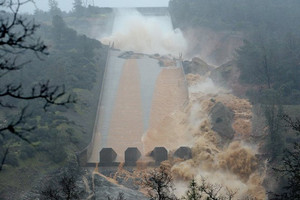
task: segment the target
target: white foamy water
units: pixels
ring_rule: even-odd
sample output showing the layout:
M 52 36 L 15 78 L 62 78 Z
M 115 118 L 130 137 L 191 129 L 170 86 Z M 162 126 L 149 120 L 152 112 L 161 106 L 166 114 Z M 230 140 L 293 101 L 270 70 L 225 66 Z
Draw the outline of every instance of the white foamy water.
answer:
M 105 37 L 100 40 L 105 44 L 114 43 L 114 47 L 123 50 L 131 51 L 150 54 L 158 53 L 161 54 L 171 54 L 175 56 L 185 52 L 186 48 L 186 42 L 181 31 L 177 29 L 173 31 L 171 20 L 169 16 L 145 16 L 141 15 L 138 11 L 130 9 L 123 9 L 117 11 L 111 36 Z

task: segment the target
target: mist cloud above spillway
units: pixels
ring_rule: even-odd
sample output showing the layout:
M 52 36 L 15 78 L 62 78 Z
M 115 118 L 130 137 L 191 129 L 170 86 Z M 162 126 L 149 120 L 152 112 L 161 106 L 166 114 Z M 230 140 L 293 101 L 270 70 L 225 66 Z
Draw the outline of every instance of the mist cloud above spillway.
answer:
M 138 52 L 142 53 L 153 54 L 157 53 L 162 54 L 171 54 L 176 56 L 180 54 L 184 54 L 186 47 L 186 42 L 181 31 L 177 29 L 173 30 L 172 24 L 169 16 L 145 16 L 141 15 L 138 11 L 130 9 L 123 10 L 116 10 L 116 15 L 111 36 L 105 37 L 100 40 L 105 44 L 114 43 L 114 47 L 123 50 Z

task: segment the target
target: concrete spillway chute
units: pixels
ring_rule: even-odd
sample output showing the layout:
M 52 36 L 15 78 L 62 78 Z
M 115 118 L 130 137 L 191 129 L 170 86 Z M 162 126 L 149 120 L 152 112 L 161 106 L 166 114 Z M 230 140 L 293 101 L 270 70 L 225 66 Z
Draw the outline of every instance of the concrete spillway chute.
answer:
M 123 162 L 127 159 L 130 164 L 139 158 L 139 155 L 144 156 L 142 139 L 143 135 L 148 129 L 156 126 L 169 114 L 173 111 L 180 108 L 188 99 L 188 93 L 183 71 L 181 67 L 181 61 L 164 57 L 122 52 L 117 50 L 110 50 L 106 69 L 103 81 L 103 86 L 100 100 L 98 108 L 98 115 L 95 124 L 93 140 L 86 152 L 86 157 L 87 163 L 102 163 L 101 157 L 103 157 L 105 165 L 110 162 Z M 156 152 L 160 149 L 156 149 L 154 152 L 155 161 L 160 162 L 162 161 Z M 109 155 L 107 158 L 103 155 L 99 157 L 99 153 L 105 150 Z M 131 152 L 127 156 L 126 151 Z M 127 149 L 133 147 L 137 149 Z
M 153 55 L 117 50 L 114 44 L 108 53 L 99 101 L 93 134 L 93 138 L 90 144 L 80 155 L 80 161 L 91 164 L 94 163 L 119 163 L 124 162 L 131 166 L 141 158 L 145 157 L 144 146 L 142 140 L 143 136 L 147 131 L 156 127 L 160 124 L 163 119 L 176 110 L 180 109 L 188 100 L 188 91 L 184 73 L 182 67 L 182 63 L 181 58 L 177 58 L 170 56 L 162 56 L 158 54 Z M 169 31 L 173 33 L 172 27 L 167 8 L 139 8 L 138 11 L 144 16 L 152 16 L 158 19 L 167 19 L 167 25 L 171 27 Z M 161 152 L 157 148 L 154 152 L 154 159 L 158 164 L 162 161 L 156 151 Z M 167 150 L 162 152 L 165 159 Z M 115 19 L 114 28 L 118 25 Z M 104 152 L 108 153 L 108 157 L 104 156 Z

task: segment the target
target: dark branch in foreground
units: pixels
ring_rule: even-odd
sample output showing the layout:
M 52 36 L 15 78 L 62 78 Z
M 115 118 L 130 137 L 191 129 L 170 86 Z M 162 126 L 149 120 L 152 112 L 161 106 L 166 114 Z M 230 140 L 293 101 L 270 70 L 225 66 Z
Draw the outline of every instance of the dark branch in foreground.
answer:
M 38 24 L 35 24 L 34 20 L 29 20 L 19 15 L 19 10 L 21 6 L 29 2 L 34 2 L 30 0 L 19 0 L 15 1 L 3 0 L 0 2 L 0 6 L 5 9 L 0 14 L 0 77 L 5 75 L 11 71 L 15 71 L 20 69 L 26 64 L 31 61 L 18 62 L 18 55 L 28 50 L 36 53 L 36 55 L 40 54 L 47 55 L 47 46 L 39 38 L 35 38 L 34 36 L 39 26 Z M 9 12 L 5 11 L 5 10 L 9 10 Z
M 3 127 L 0 128 L 0 134 L 2 134 L 6 131 L 7 131 L 24 141 L 30 144 L 32 143 L 26 138 L 22 135 L 22 133 L 27 132 L 29 132 L 35 129 L 35 127 L 28 127 L 28 128 L 21 126 L 23 127 L 18 126 L 24 124 L 25 120 L 25 118 L 29 116 L 29 115 L 24 114 L 26 113 L 26 108 L 27 107 L 23 108 L 18 119 L 14 121 L 12 121 L 8 124 Z
M 272 197 L 269 199 L 274 200 L 296 199 L 300 199 L 300 189 L 299 191 L 300 185 L 300 145 L 299 143 L 295 141 L 293 148 L 286 148 L 284 152 L 284 155 L 282 159 L 279 167 L 276 167 L 272 169 L 276 172 L 278 172 L 279 176 L 286 179 L 286 184 L 282 187 L 283 191 L 280 191 L 282 192 L 278 194 L 274 193 L 271 193 Z M 293 120 L 290 116 L 286 115 L 285 114 L 282 118 L 287 122 L 288 126 L 289 127 L 296 131 L 296 134 L 299 135 L 300 133 L 300 123 L 299 119 Z
M 300 119 L 296 118 L 294 121 L 290 116 L 286 115 L 284 115 L 283 114 L 282 119 L 289 125 L 287 126 L 298 132 L 299 135 L 300 132 Z
M 61 105 L 65 106 L 68 104 L 72 103 L 76 103 L 76 98 L 71 95 L 67 95 L 65 91 L 65 86 L 52 86 L 50 85 L 50 81 L 45 82 L 47 83 L 40 83 L 32 88 L 30 94 L 26 95 L 25 96 L 23 88 L 21 84 L 17 86 L 7 85 L 5 89 L 0 90 L 0 97 L 3 97 L 8 96 L 16 99 L 25 100 L 43 99 L 45 102 L 44 109 L 45 109 L 51 105 Z
M 0 0 L 0 78 L 2 78 L 10 72 L 20 70 L 32 60 L 25 58 L 23 55 L 28 52 L 34 53 L 39 60 L 41 55 L 48 55 L 47 46 L 35 35 L 40 25 L 36 24 L 34 20 L 25 17 L 19 14 L 20 7 L 27 3 L 34 3 L 34 0 Z M 34 126 L 29 127 L 25 120 L 31 115 L 26 113 L 26 107 L 22 109 L 12 103 L 16 101 L 9 102 L 9 100 L 14 99 L 24 101 L 30 101 L 34 103 L 38 100 L 45 102 L 44 107 L 45 112 L 50 105 L 54 105 L 67 106 L 68 104 L 76 102 L 75 97 L 66 93 L 65 85 L 59 86 L 50 85 L 49 81 L 37 84 L 28 90 L 22 87 L 25 85 L 21 83 L 19 85 L 8 83 L 3 79 L 0 88 L 0 108 L 21 110 L 20 113 L 15 120 L 7 121 L 0 121 L 0 136 L 5 136 L 5 134 L 15 136 L 19 139 L 31 144 L 31 142 L 23 135 L 37 128 Z M 9 150 L 4 148 L 4 153 L 0 161 L 0 172 L 7 156 Z M 7 144 L 9 140 L 5 139 L 4 143 Z
M 5 163 L 6 158 L 9 152 L 9 147 L 7 147 L 4 152 L 4 154 L 1 160 L 0 167 L 0 171 L 2 171 L 3 166 Z

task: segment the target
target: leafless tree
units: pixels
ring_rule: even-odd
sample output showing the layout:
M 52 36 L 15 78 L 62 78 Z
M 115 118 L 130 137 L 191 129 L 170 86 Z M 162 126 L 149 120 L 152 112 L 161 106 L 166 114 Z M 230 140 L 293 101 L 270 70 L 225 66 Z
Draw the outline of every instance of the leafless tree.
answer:
M 45 111 L 50 105 L 57 105 L 66 106 L 71 103 L 75 103 L 75 98 L 71 95 L 67 94 L 64 85 L 59 86 L 55 85 L 51 85 L 49 80 L 42 83 L 39 83 L 29 88 L 25 88 L 23 83 L 14 83 L 8 82 L 6 76 L 11 72 L 20 70 L 31 62 L 31 60 L 20 59 L 21 55 L 28 52 L 32 52 L 39 58 L 44 55 L 48 55 L 47 47 L 41 39 L 36 37 L 36 32 L 39 27 L 34 20 L 26 18 L 19 14 L 20 8 L 25 4 L 30 3 L 34 3 L 33 0 L 0 0 L 0 70 L 0 81 L 2 82 L 0 86 L 0 107 L 4 109 L 14 109 L 19 110 L 19 116 L 14 120 L 10 120 L 0 121 L 0 135 L 3 139 L 6 134 L 12 134 L 16 136 L 20 139 L 30 143 L 22 134 L 27 131 L 31 131 L 36 127 L 26 127 L 24 126 L 26 119 L 29 115 L 26 111 L 27 111 L 26 107 L 20 108 L 10 102 L 13 100 L 17 100 L 29 102 L 33 100 L 39 100 L 44 101 L 44 107 Z M 8 153 L 8 147 L 1 149 L 4 153 L 1 160 L 0 171 Z
M 185 200 L 199 200 L 203 199 L 210 200 L 233 200 L 236 194 L 237 194 L 237 190 L 233 190 L 226 187 L 225 190 L 222 185 L 209 183 L 206 179 L 202 177 L 199 185 L 194 179 L 191 181 L 186 194 L 182 199 Z
M 61 169 L 59 173 L 55 174 L 55 176 L 54 177 L 50 177 L 48 181 L 43 181 L 43 182 L 39 192 L 38 190 L 40 200 L 78 200 L 85 199 L 84 197 L 88 196 L 88 195 L 83 186 L 80 186 L 80 181 L 82 184 L 82 178 L 85 174 L 85 171 L 77 164 L 79 163 L 71 162 L 68 166 Z
M 286 122 L 288 127 L 292 128 L 293 130 L 297 131 L 297 134 L 300 134 L 300 119 L 298 118 L 293 119 L 288 115 L 284 114 L 283 116 L 282 114 L 282 119 Z
M 297 142 L 295 142 L 292 149 L 290 148 L 286 148 L 284 152 L 284 155 L 280 163 L 279 167 L 272 168 L 277 172 L 278 172 L 279 176 L 280 177 L 286 180 L 286 182 L 283 187 L 281 192 L 279 193 L 271 193 L 272 197 L 269 199 L 275 200 L 296 199 L 300 199 L 300 189 L 299 191 L 300 185 L 300 144 Z M 294 119 L 287 115 L 283 115 L 283 119 L 287 124 L 287 126 L 293 129 L 296 133 L 298 136 L 300 133 L 300 122 L 298 118 Z
M 230 200 L 234 199 L 235 194 L 236 196 L 237 191 L 229 189 L 230 188 L 225 188 L 226 193 L 225 194 L 221 194 L 220 192 L 223 188 L 223 186 L 218 184 L 214 184 L 208 183 L 206 179 L 204 178 L 202 178 L 201 183 L 199 186 L 199 190 L 202 195 L 205 196 L 207 200 Z
M 174 190 L 173 181 L 170 170 L 170 166 L 162 164 L 160 167 L 149 171 L 142 179 L 141 184 L 148 192 L 148 194 L 152 200 L 172 200 L 176 199 L 175 195 L 173 193 Z

